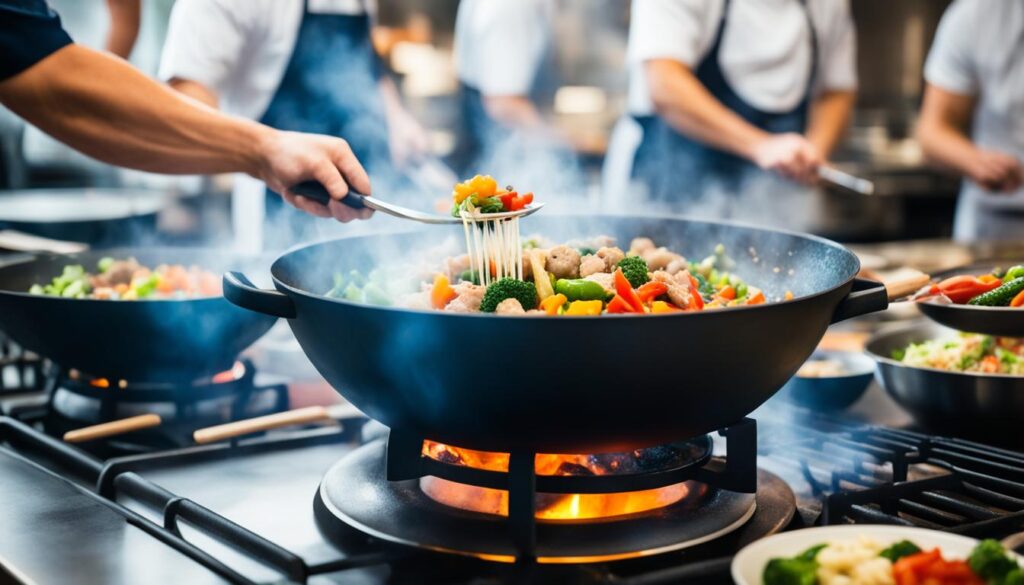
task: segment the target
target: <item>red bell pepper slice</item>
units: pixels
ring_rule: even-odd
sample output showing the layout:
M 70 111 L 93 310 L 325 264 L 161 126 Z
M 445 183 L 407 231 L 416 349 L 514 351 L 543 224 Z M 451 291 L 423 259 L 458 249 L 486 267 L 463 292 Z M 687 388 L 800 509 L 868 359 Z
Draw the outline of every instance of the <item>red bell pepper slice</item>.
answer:
M 644 312 L 643 302 L 624 275 L 620 267 L 614 274 L 614 283 L 617 295 L 622 297 L 625 302 L 636 312 L 640 313 Z
M 503 194 L 498 197 L 506 211 L 511 211 L 514 200 L 516 199 L 518 195 L 516 191 L 512 191 L 507 193 Z
M 690 305 L 686 308 L 689 310 L 702 310 L 704 306 L 704 302 L 699 290 L 699 283 L 693 275 L 688 274 L 690 285 L 691 300 Z
M 617 294 L 613 298 L 607 305 L 606 309 L 609 314 L 617 314 L 634 313 L 634 310 L 624 298 Z
M 665 293 L 668 291 L 668 287 L 665 283 L 653 281 L 646 283 L 637 289 L 636 288 L 637 295 L 641 300 L 643 302 L 648 302 Z
M 959 275 L 944 280 L 938 283 L 939 291 L 949 298 L 953 303 L 962 304 L 979 295 L 985 293 L 994 289 L 1001 285 L 1001 280 L 997 278 L 987 278 L 983 279 L 970 275 Z

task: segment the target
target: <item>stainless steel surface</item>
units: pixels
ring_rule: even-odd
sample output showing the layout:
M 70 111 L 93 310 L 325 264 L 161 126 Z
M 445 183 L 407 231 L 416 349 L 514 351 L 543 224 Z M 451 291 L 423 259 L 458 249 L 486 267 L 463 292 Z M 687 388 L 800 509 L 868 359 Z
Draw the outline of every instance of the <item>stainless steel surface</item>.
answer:
M 218 576 L 147 534 L 82 489 L 41 469 L 6 450 L 0 449 L 0 582 L 6 583 L 4 565 L 41 585 L 61 583 L 106 584 L 157 583 L 186 583 L 200 585 L 224 582 Z
M 855 176 L 828 165 L 822 165 L 818 167 L 818 175 L 820 179 L 827 182 L 864 195 L 872 195 L 875 190 L 874 183 L 866 179 Z

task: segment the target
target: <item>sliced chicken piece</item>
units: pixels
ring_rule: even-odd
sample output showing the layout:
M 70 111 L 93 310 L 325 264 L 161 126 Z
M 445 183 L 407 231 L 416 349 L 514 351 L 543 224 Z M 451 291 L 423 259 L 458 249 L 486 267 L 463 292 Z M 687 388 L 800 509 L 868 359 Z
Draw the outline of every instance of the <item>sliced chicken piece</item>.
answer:
M 579 271 L 581 277 L 587 277 L 594 274 L 608 271 L 607 270 L 607 266 L 605 261 L 597 255 L 590 255 L 588 254 L 581 259 Z
M 526 312 L 519 301 L 513 298 L 509 298 L 500 302 L 495 309 L 495 313 L 499 315 L 525 315 Z
M 581 258 L 579 252 L 575 249 L 564 245 L 560 245 L 553 248 L 549 251 L 546 266 L 546 270 L 555 275 L 556 278 L 578 278 L 580 273 L 580 266 Z
M 688 307 L 692 300 L 692 296 L 687 272 L 678 273 L 674 275 L 664 271 L 657 271 L 652 274 L 652 281 L 665 283 L 668 288 L 667 294 L 672 303 L 682 308 Z M 685 280 L 680 280 L 681 275 Z
M 620 248 L 614 247 L 602 247 L 597 251 L 596 255 L 604 261 L 605 265 L 605 271 L 609 272 L 613 272 L 620 261 L 625 258 L 625 253 Z

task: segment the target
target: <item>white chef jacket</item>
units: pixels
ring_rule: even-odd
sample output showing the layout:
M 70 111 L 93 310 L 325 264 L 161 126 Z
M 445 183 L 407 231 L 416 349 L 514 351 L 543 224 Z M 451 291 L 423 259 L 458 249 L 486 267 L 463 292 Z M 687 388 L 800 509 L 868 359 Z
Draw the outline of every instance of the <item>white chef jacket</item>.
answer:
M 784 112 L 796 107 L 805 93 L 812 58 L 805 10 L 797 0 L 732 0 L 719 57 L 724 76 L 740 97 L 759 109 L 770 112 Z M 629 109 L 634 114 L 643 115 L 653 113 L 643 66 L 644 61 L 662 58 L 675 60 L 695 69 L 711 47 L 722 17 L 725 0 L 641 0 L 633 2 L 628 51 L 630 72 Z M 852 90 L 856 88 L 856 38 L 847 0 L 806 0 L 819 47 L 819 59 L 816 74 L 817 90 Z
M 179 78 L 200 83 L 217 93 L 221 111 L 257 121 L 267 109 L 284 75 L 296 41 L 303 15 L 304 0 L 176 0 L 172 11 L 158 74 L 163 81 Z M 236 178 L 233 196 L 233 220 L 237 248 L 254 252 L 261 250 L 265 187 L 262 182 L 240 173 Z M 376 0 L 308 0 L 309 12 L 339 14 L 376 14 Z
M 943 16 L 925 66 L 925 79 L 931 84 L 953 93 L 977 97 L 971 134 L 972 141 L 982 148 L 1002 151 L 1024 161 L 1024 3 L 1018 0 L 991 2 L 975 0 L 956 0 Z M 1024 188 L 1012 193 L 989 193 L 970 180 L 965 180 L 958 205 L 954 234 L 960 240 L 1024 238 Z M 1017 213 L 1017 217 L 1006 217 L 1007 212 Z
M 757 108 L 769 112 L 785 112 L 795 108 L 805 94 L 812 55 L 805 9 L 798 0 L 731 0 L 719 57 L 719 64 L 728 83 L 744 101 Z M 628 112 L 639 117 L 654 113 L 643 63 L 653 59 L 673 59 L 695 70 L 711 48 L 721 21 L 725 0 L 633 0 L 627 54 L 629 73 Z M 807 10 L 812 20 L 818 45 L 818 65 L 815 74 L 815 92 L 826 90 L 855 90 L 857 85 L 856 60 L 856 37 L 848 0 L 807 0 Z M 613 133 L 604 171 L 605 193 L 628 194 L 628 178 L 631 171 L 633 155 L 641 137 L 640 128 L 629 118 L 620 121 Z
M 550 45 L 554 8 L 552 0 L 460 0 L 455 27 L 454 48 L 457 74 L 460 80 L 486 96 L 522 96 L 531 94 L 534 83 L 547 55 Z

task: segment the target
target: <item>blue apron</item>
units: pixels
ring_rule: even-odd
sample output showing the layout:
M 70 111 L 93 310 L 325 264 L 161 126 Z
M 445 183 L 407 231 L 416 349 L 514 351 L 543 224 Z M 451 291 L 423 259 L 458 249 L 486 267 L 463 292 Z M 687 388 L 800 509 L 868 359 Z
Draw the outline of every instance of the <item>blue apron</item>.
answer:
M 636 116 L 643 132 L 643 137 L 634 155 L 632 179 L 645 184 L 650 200 L 664 202 L 678 202 L 698 199 L 709 186 L 723 187 L 727 193 L 735 194 L 745 176 L 758 170 L 754 164 L 733 154 L 705 145 L 678 132 L 657 116 Z M 758 109 L 741 98 L 727 81 L 719 63 L 719 58 L 731 0 L 725 0 L 722 15 L 711 48 L 696 69 L 695 76 L 722 104 L 753 125 L 772 133 L 803 132 L 806 127 L 818 57 L 817 39 L 805 0 L 801 0 L 811 33 L 812 57 L 806 92 L 796 107 L 788 112 L 776 113 Z
M 307 0 L 304 4 L 302 19 L 290 60 L 279 85 L 260 122 L 277 129 L 344 137 L 369 174 L 391 172 L 386 120 L 378 85 L 383 69 L 372 47 L 370 33 L 371 23 L 368 15 L 328 14 L 310 13 Z M 303 234 L 315 218 L 291 207 L 276 194 L 267 190 L 266 215 L 265 246 L 275 248 L 293 244 L 296 236 Z

